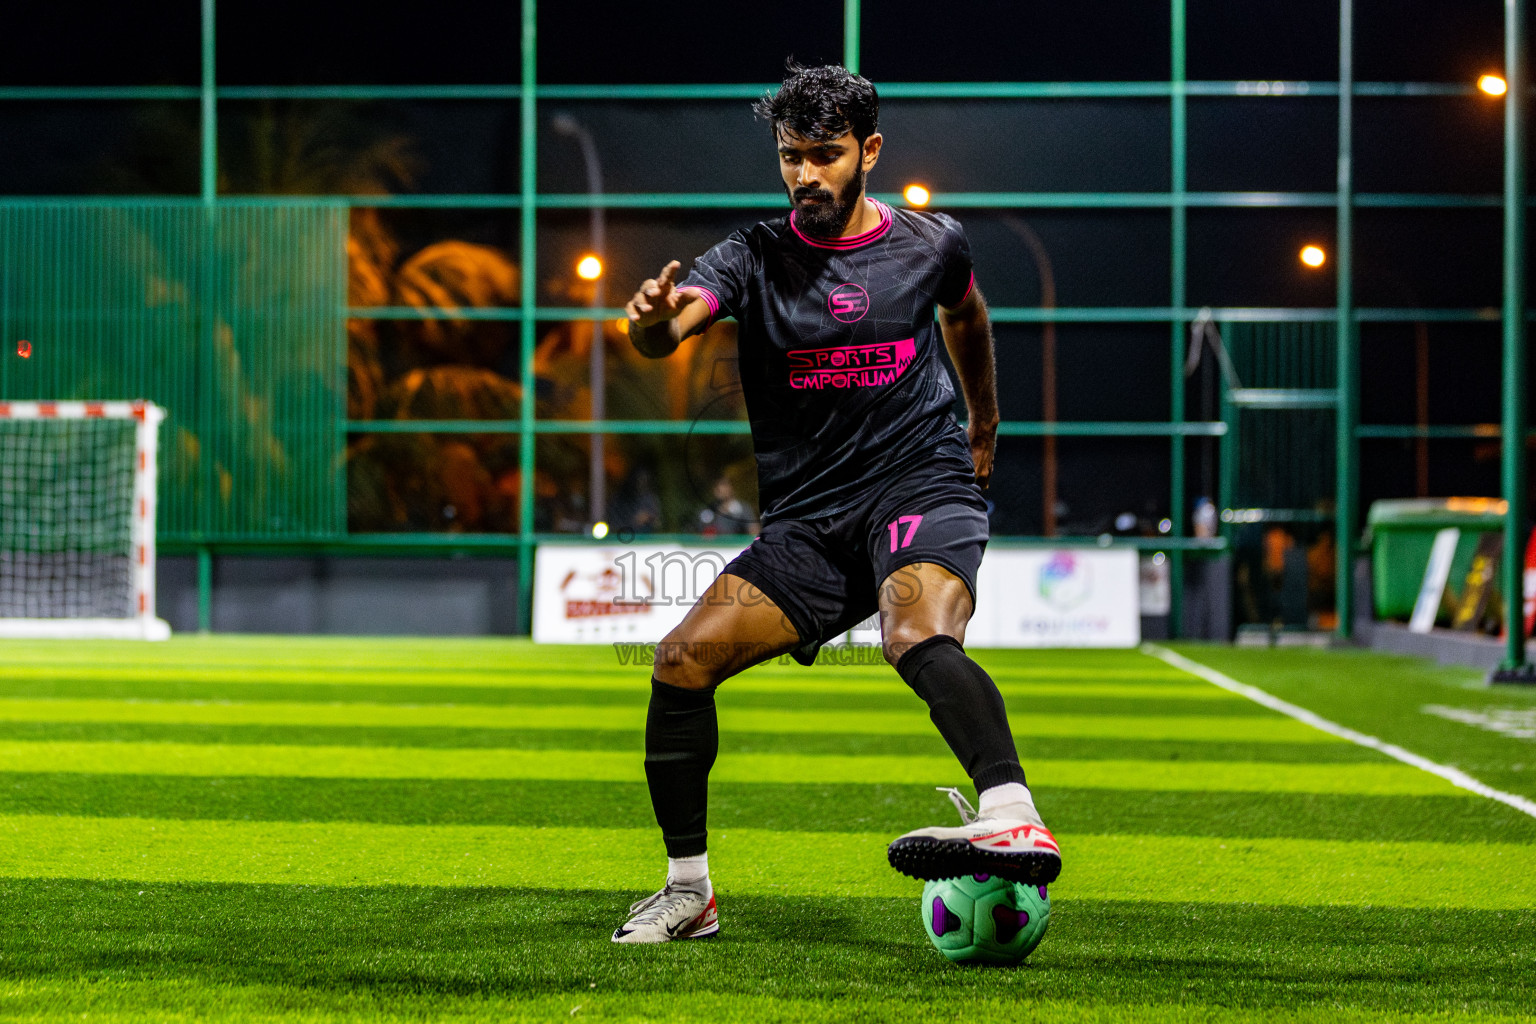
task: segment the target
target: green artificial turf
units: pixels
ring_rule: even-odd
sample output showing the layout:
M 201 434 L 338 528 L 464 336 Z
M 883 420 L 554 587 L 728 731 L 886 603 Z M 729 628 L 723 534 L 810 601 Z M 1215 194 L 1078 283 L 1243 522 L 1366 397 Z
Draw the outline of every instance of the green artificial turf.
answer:
M 608 648 L 545 648 L 509 641 L 219 637 L 156 644 L 4 642 L 0 695 L 0 1019 L 361 1021 L 474 1020 L 888 1021 L 892 1020 L 1199 1021 L 1530 1020 L 1536 1008 L 1536 819 L 1276 714 L 1136 651 L 976 652 L 1002 689 L 1039 804 L 1064 846 L 1049 936 L 1020 969 L 956 968 L 926 946 L 915 901 L 921 885 L 886 868 L 882 847 L 897 832 L 954 816 L 937 787 L 963 778 L 913 694 L 882 664 L 763 665 L 720 690 L 722 751 L 712 786 L 711 861 L 723 927 L 718 939 L 636 950 L 607 942 L 629 901 L 658 885 L 664 864 L 639 764 L 649 668 Z M 1486 691 L 1471 674 L 1362 652 L 1244 651 L 1178 646 L 1189 657 L 1347 725 L 1522 793 L 1536 791 L 1532 742 L 1423 713 L 1426 705 L 1483 710 L 1536 708 L 1530 692 Z
M 1377 1012 L 1384 1018 L 1448 1010 L 1518 1015 L 1536 994 L 1530 970 L 1536 931 L 1528 914 L 1446 910 L 1428 927 L 1421 911 L 1061 900 L 1046 943 L 1018 970 L 967 969 L 935 964 L 906 899 L 739 896 L 716 941 L 615 952 L 606 937 L 613 894 L 539 889 L 348 888 L 196 883 L 174 886 L 71 881 L 0 883 L 0 924 L 9 936 L 7 961 L 35 995 L 5 998 L 13 1010 L 51 998 L 66 1007 L 102 1009 L 102 993 L 118 993 L 128 1011 L 185 1001 L 230 1015 L 262 998 L 344 1018 L 453 1012 L 485 1020 L 529 1009 L 549 1020 L 578 1004 L 600 1020 L 639 1010 L 653 1019 L 877 1019 L 897 1006 L 943 1019 L 976 1019 L 989 1008 L 1012 1008 L 1002 1019 L 1149 1019 L 1183 1019 L 1186 1012 L 1302 1013 L 1320 1003 L 1335 1014 Z M 61 931 L 73 937 L 66 945 L 48 939 Z
M 41 741 L 0 743 L 0 773 L 71 772 L 102 775 L 159 774 L 178 776 L 293 776 L 321 778 L 562 780 L 576 778 L 607 782 L 643 782 L 643 766 L 630 752 L 585 750 L 443 749 L 384 747 Z M 1107 760 L 1060 761 L 1035 758 L 1029 763 L 1038 787 L 1221 791 L 1264 793 L 1304 792 L 1346 794 L 1472 796 L 1437 777 L 1394 763 L 1294 764 L 1192 760 L 1160 761 Z M 947 785 L 965 782 L 952 758 L 942 756 L 740 753 L 715 767 L 711 778 L 722 783 L 832 783 L 849 782 Z

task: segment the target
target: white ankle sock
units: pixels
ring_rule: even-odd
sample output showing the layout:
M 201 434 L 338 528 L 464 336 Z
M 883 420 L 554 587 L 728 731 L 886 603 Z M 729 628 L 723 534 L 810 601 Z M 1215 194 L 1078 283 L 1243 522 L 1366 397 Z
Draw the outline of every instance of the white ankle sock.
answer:
M 690 888 L 709 890 L 707 853 L 694 856 L 679 858 L 668 858 L 668 867 L 667 880 L 668 884 L 677 884 Z
M 991 787 L 979 794 L 978 816 L 985 818 L 996 817 L 1014 818 L 1044 827 L 1028 787 L 1020 783 L 1006 783 Z

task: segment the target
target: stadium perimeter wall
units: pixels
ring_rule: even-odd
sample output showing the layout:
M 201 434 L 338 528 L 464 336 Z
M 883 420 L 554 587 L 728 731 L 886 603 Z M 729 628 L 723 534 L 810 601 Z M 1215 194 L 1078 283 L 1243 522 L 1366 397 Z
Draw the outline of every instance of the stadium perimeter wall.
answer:
M 514 558 L 386 558 L 349 556 L 297 557 L 223 556 L 214 559 L 210 614 L 213 631 L 241 633 L 464 636 L 516 634 L 517 630 L 517 566 Z M 158 573 L 159 613 L 178 632 L 195 632 L 199 624 L 198 566 L 196 557 L 162 558 Z
M 516 634 L 518 602 L 516 558 L 476 557 L 451 558 L 330 556 L 274 557 L 251 555 L 213 558 L 209 613 L 211 629 L 218 632 L 293 634 L 466 636 Z M 1202 561 L 1187 580 L 1185 634 L 1201 639 L 1230 639 L 1230 569 L 1224 556 Z M 195 632 L 199 626 L 198 560 L 193 556 L 162 557 L 158 572 L 159 614 L 179 633 Z M 1140 622 L 1143 639 L 1158 640 L 1170 637 L 1169 615 L 1142 616 Z

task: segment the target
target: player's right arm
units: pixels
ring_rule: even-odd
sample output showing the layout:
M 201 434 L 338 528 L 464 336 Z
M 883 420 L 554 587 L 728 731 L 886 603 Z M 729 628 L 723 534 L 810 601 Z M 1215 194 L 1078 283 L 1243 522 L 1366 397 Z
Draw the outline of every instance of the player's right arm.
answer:
M 629 321 L 629 335 L 631 342 L 640 353 L 649 358 L 660 358 L 670 355 L 684 339 L 702 328 L 710 314 L 710 307 L 695 290 L 679 291 L 673 279 L 680 266 L 679 261 L 670 261 L 657 278 L 645 280 L 626 306 L 625 311 Z

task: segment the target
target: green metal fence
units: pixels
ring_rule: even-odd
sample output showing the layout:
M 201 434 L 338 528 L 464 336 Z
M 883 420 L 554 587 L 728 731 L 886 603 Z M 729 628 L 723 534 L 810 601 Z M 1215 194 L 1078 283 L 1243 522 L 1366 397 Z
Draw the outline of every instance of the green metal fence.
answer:
M 544 420 L 536 416 L 534 388 L 523 387 L 519 415 L 507 421 L 346 421 L 343 320 L 439 316 L 430 309 L 376 307 L 344 310 L 343 253 L 347 208 L 501 209 L 518 211 L 522 287 L 517 306 L 463 310 L 458 315 L 516 323 L 521 382 L 533 382 L 537 323 L 617 317 L 620 309 L 537 306 L 538 214 L 550 210 L 774 209 L 783 196 L 766 193 L 551 194 L 539 191 L 537 165 L 541 104 L 556 100 L 742 100 L 759 95 L 770 83 L 703 85 L 544 85 L 538 80 L 536 0 L 522 0 L 521 81 L 494 86 L 227 86 L 215 75 L 215 0 L 202 0 L 202 82 L 200 87 L 0 87 L 0 101 L 85 100 L 196 100 L 201 109 L 200 196 L 0 200 L 0 239 L 23 248 L 50 217 L 64 236 L 91 217 L 96 231 L 127 231 L 140 261 L 183 244 L 198 253 L 158 305 L 128 297 L 111 332 L 101 323 L 53 324 L 55 336 L 77 338 L 82 368 L 122 337 L 154 341 L 97 362 L 111 379 L 17 379 L 15 370 L 0 370 L 3 393 L 66 394 L 89 386 L 156 397 L 181 417 L 168 426 L 167 535 L 206 552 L 277 543 L 323 545 L 324 550 L 491 550 L 516 552 L 525 599 L 539 535 L 533 526 L 536 443 L 540 434 L 743 432 L 744 422 Z M 1154 422 L 1008 421 L 1000 426 L 1003 437 L 1159 437 L 1170 443 L 1169 536 L 1127 542 L 1168 552 L 1173 562 L 1175 632 L 1178 628 L 1184 555 L 1224 549 L 1224 540 L 1189 537 L 1186 440 L 1227 437 L 1233 418 L 1190 421 L 1183 370 L 1189 325 L 1201 312 L 1188 304 L 1190 210 L 1311 208 L 1334 211 L 1337 302 L 1314 308 L 1226 308 L 1210 311 L 1222 323 L 1326 327 L 1332 349 L 1333 485 L 1339 551 L 1350 551 L 1357 510 L 1357 440 L 1424 436 L 1422 426 L 1358 423 L 1358 325 L 1367 322 L 1498 322 L 1499 309 L 1361 308 L 1354 302 L 1353 227 L 1357 208 L 1477 210 L 1501 206 L 1499 195 L 1358 193 L 1351 168 L 1356 98 L 1475 96 L 1472 84 L 1356 82 L 1353 73 L 1353 0 L 1340 0 L 1338 81 L 1188 81 L 1186 0 L 1170 0 L 1170 78 L 1159 82 L 882 83 L 885 99 L 1065 101 L 1124 97 L 1168 104 L 1168 189 L 1127 192 L 936 192 L 932 206 L 948 210 L 1087 209 L 1162 211 L 1170 230 L 1167 304 L 1131 307 L 993 308 L 1000 324 L 1166 323 L 1170 418 Z M 519 192 L 502 194 L 281 196 L 220 194 L 217 143 L 220 105 L 240 100 L 387 99 L 515 101 L 520 113 Z M 516 434 L 520 475 L 518 533 L 496 536 L 346 534 L 341 454 L 345 436 L 407 431 Z M 1339 147 L 1336 189 L 1304 192 L 1189 191 L 1189 100 L 1202 97 L 1242 97 L 1253 102 L 1296 95 L 1336 101 Z M 309 264 L 261 268 L 240 260 L 239 237 L 288 231 Z M 111 269 L 102 266 L 96 293 L 26 283 L 27 295 L 66 298 L 72 310 L 109 309 Z M 861 0 L 844 0 L 844 62 L 859 69 Z M 1347 559 L 1340 558 L 1336 584 L 1340 631 L 1348 633 L 1351 608 Z M 40 258 L 17 248 L 0 260 L 9 269 Z M 1524 84 L 1511 47 L 1512 96 L 1523 96 Z M 1517 190 L 1502 201 L 1507 213 L 1525 200 L 1517 173 Z M 1503 316 L 1523 330 L 1524 298 Z M 1524 103 L 1510 103 L 1512 125 Z M 283 432 L 302 421 L 304 436 Z M 1486 430 L 1472 423 L 1450 432 Z
M 0 336 L 32 341 L 31 357 L 0 359 L 0 399 L 147 398 L 169 410 L 162 428 L 160 534 L 170 544 L 334 539 L 344 532 L 346 209 L 341 206 L 276 207 L 106 206 L 54 203 L 19 206 L 0 203 Z
M 1223 382 L 1221 412 L 1227 431 L 1222 443 L 1223 461 L 1218 502 L 1226 522 L 1291 522 L 1332 523 L 1337 471 L 1333 447 L 1339 398 L 1337 383 L 1337 337 L 1333 323 L 1229 323 L 1223 333 L 1230 360 L 1230 379 Z

